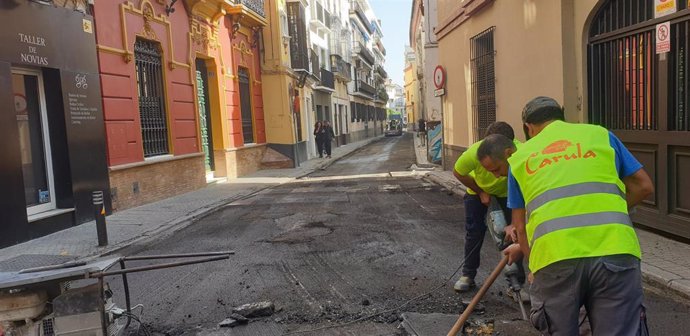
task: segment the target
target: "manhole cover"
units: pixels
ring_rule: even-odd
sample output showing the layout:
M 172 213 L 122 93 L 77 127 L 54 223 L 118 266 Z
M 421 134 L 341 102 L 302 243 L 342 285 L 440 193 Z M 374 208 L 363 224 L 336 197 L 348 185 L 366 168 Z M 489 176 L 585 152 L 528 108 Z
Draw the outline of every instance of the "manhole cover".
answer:
M 74 256 L 51 255 L 39 254 L 26 254 L 24 255 L 20 255 L 0 262 L 0 271 L 7 272 L 19 271 L 23 269 L 46 266 L 62 264 L 76 259 Z

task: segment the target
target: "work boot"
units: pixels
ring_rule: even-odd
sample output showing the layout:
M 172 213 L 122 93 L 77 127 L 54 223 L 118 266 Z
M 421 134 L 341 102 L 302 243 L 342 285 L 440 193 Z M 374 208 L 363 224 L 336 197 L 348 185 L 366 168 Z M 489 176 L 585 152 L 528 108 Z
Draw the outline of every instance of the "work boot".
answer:
M 526 288 L 523 288 L 518 292 L 514 291 L 512 287 L 509 286 L 507 290 L 506 289 L 506 294 L 510 297 L 516 302 L 520 300 L 524 303 L 530 303 L 531 299 L 529 293 Z M 518 295 L 519 292 L 519 296 Z
M 476 285 L 474 279 L 467 276 L 461 276 L 458 281 L 454 284 L 453 289 L 457 292 L 466 292 L 475 287 L 476 287 Z

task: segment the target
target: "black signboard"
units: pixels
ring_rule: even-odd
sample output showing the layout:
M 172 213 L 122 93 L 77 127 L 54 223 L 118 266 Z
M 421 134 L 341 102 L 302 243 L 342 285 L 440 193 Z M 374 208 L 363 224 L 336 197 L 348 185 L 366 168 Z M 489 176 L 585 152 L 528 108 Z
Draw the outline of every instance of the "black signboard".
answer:
M 6 192 L 0 193 L 0 210 L 10 222 L 0 227 L 0 246 L 6 246 L 63 228 L 92 220 L 91 192 L 97 190 L 104 191 L 108 198 L 106 202 L 108 212 L 110 207 L 104 123 L 93 22 L 92 16 L 69 9 L 23 0 L 2 0 L 4 5 L 0 7 L 0 22 L 4 22 L 0 34 L 0 64 L 5 64 L 0 70 L 0 121 L 0 132 L 3 138 L 2 166 L 0 165 L 0 184 Z M 28 223 L 26 205 L 15 200 L 23 200 L 22 160 L 17 160 L 20 150 L 17 138 L 17 126 L 15 114 L 10 68 L 28 68 L 43 74 L 47 111 L 56 194 L 56 205 L 58 209 L 76 209 L 66 215 L 50 217 Z

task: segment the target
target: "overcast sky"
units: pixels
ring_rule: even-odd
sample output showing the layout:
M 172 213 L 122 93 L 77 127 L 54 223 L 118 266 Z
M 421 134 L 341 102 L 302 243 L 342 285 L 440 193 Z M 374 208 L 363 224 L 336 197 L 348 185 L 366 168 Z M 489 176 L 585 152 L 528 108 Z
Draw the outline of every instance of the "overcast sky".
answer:
M 409 24 L 411 13 L 412 0 L 369 0 L 372 7 L 377 18 L 381 19 L 382 28 L 384 33 L 383 42 L 387 52 L 385 69 L 393 82 L 402 86 L 404 85 L 403 77 L 404 61 L 404 46 L 409 44 Z

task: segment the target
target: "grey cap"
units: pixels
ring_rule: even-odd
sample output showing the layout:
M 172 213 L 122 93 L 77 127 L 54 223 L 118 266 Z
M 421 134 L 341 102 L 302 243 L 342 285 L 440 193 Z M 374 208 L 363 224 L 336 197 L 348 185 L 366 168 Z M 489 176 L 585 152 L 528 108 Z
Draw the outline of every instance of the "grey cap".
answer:
M 552 98 L 543 96 L 540 96 L 533 99 L 527 103 L 522 112 L 522 121 L 525 123 L 539 123 L 551 120 L 564 120 L 564 110 L 558 102 Z

